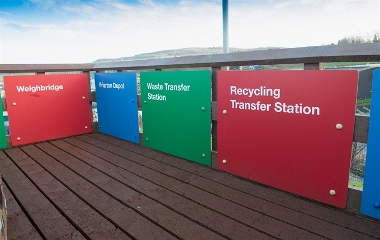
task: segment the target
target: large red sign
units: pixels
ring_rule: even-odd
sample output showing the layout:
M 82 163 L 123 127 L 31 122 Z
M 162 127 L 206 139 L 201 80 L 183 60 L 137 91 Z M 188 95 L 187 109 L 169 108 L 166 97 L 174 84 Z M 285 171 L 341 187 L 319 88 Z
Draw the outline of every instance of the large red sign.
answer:
M 7 108 L 9 120 L 12 146 L 16 146 L 37 142 L 92 132 L 91 127 L 90 106 L 88 96 L 88 78 L 87 74 L 67 74 L 65 75 L 44 75 L 22 76 L 8 76 L 4 77 L 4 81 L 6 96 Z
M 218 71 L 218 168 L 225 171 L 271 186 L 339 207 L 346 207 L 351 152 L 353 136 L 358 76 L 357 71 L 329 71 Z

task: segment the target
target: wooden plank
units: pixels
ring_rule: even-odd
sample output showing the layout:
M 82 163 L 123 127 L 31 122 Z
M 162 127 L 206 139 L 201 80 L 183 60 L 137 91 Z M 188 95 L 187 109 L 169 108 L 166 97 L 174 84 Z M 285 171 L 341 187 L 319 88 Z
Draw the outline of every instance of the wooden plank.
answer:
M 263 65 L 282 64 L 310 63 L 329 62 L 368 62 L 380 60 L 380 43 L 368 43 L 364 44 L 345 44 L 309 47 L 266 50 L 224 54 L 205 55 L 157 59 L 131 61 L 127 61 L 108 63 L 95 63 L 94 69 L 129 69 L 133 70 L 140 69 L 157 69 L 180 68 L 214 67 L 231 66 Z
M 221 172 L 213 171 L 203 175 L 207 179 L 218 182 L 224 185 L 249 194 L 250 195 L 270 201 L 288 208 L 296 210 L 315 217 L 355 231 L 363 234 L 375 237 L 380 236 L 380 222 L 373 221 L 370 219 L 366 219 L 361 216 L 353 215 L 352 214 L 339 209 L 329 207 L 325 205 L 311 201 L 307 201 L 303 199 L 290 194 L 248 181 L 243 181 L 233 176 L 224 174 Z
M 7 142 L 7 144 L 8 148 L 12 148 L 11 141 L 11 136 L 9 135 L 10 136 L 6 136 Z
M 212 67 L 212 74 L 211 79 L 212 83 L 211 81 L 212 87 L 212 101 L 217 101 L 218 97 L 217 99 L 217 85 L 218 87 L 217 80 L 218 80 L 217 76 L 217 72 L 221 70 L 221 67 Z
M 94 115 L 92 105 L 91 97 L 94 97 L 92 96 L 91 87 L 91 82 L 90 71 L 83 71 L 83 73 L 87 75 L 88 89 L 88 93 L 87 97 L 89 101 L 88 100 L 89 108 L 89 114 L 91 121 L 91 127 L 95 124 L 93 124 L 93 119 Z M 97 127 L 96 129 L 91 128 L 91 129 L 93 133 L 98 131 Z M 84 95 L 83 98 L 85 97 Z
M 91 113 L 91 121 L 93 121 L 93 111 L 92 104 L 93 102 L 97 102 L 96 97 L 96 91 L 91 91 L 91 86 L 89 86 L 90 91 L 89 94 L 90 107 Z M 92 132 L 98 132 L 98 122 L 92 122 Z
M 98 122 L 92 122 L 92 131 L 93 133 L 98 132 L 99 132 L 98 129 Z
M 217 127 L 217 121 L 214 121 L 214 116 L 217 112 L 217 106 L 213 104 L 211 109 L 212 113 L 211 119 L 212 117 L 211 128 L 212 146 L 212 150 L 215 151 L 217 151 L 217 132 L 218 134 Z M 217 80 L 218 80 L 217 76 L 217 72 L 221 70 L 221 67 L 213 67 L 212 70 L 212 80 L 211 78 L 212 84 L 212 103 L 217 102 L 217 87 L 218 85 Z M 212 167 L 216 168 L 216 164 L 212 164 Z
M 7 111 L 6 98 L 5 96 L 3 99 L 2 97 L 2 101 L 3 111 Z
M 218 119 L 217 114 L 218 116 L 217 112 L 218 102 L 216 101 L 212 101 L 212 121 L 217 121 Z
M 350 214 L 352 213 L 358 216 L 363 217 L 363 214 L 360 213 L 361 200 L 362 194 L 362 190 L 354 188 L 350 188 L 350 186 L 349 186 L 347 198 L 347 205 L 345 209 L 340 209 L 341 211 L 346 212 Z M 212 164 L 216 166 L 217 166 L 217 152 L 212 151 Z M 207 175 L 204 176 L 207 177 Z M 304 212 L 307 213 L 307 212 L 308 211 Z
M 195 186 L 210 192 L 226 199 L 251 209 L 266 209 L 265 214 L 284 221 L 327 238 L 334 239 L 360 239 L 369 238 L 375 239 L 376 236 L 369 236 L 350 229 L 332 224 L 324 219 L 318 219 L 308 213 L 300 213 L 294 209 L 284 209 L 284 206 L 280 206 L 276 204 L 269 202 L 265 199 L 256 198 L 250 195 L 225 186 L 222 184 L 201 178 L 197 178 L 190 182 Z
M 113 218 L 125 227 L 130 223 L 128 214 L 119 214 L 124 210 L 118 205 L 105 203 L 98 197 L 104 194 L 122 203 L 126 201 L 139 213 L 143 207 L 145 211 L 155 210 L 156 206 L 148 203 L 146 197 L 191 220 L 187 226 L 187 238 L 197 239 L 203 236 L 195 225 L 201 226 L 222 237 L 233 239 L 259 239 L 272 237 L 278 239 L 293 239 L 297 237 L 304 239 L 377 239 L 380 234 L 380 222 L 346 213 L 330 207 L 270 188 L 203 166 L 198 165 L 160 152 L 97 133 L 55 141 L 22 147 L 23 153 L 19 148 L 5 150 L 19 167 L 8 170 L 8 164 L 4 165 L 3 156 L 0 151 L 0 166 L 2 170 L 18 177 L 20 169 L 27 173 L 33 184 L 40 190 L 57 206 L 63 206 L 66 198 L 63 189 L 68 189 L 79 198 L 101 210 L 108 219 Z M 25 203 L 33 205 L 40 198 L 29 192 L 24 194 L 22 199 Z M 77 212 L 69 200 L 66 208 L 58 207 L 65 212 L 70 211 Z M 134 228 L 141 228 L 139 221 L 133 220 Z M 30 188 L 22 181 L 23 190 L 29 191 Z M 76 214 L 81 219 L 86 222 L 85 214 Z M 165 214 L 166 220 L 173 222 L 171 215 Z M 52 178 L 45 182 L 45 175 L 50 173 Z M 149 214 L 143 214 L 145 218 L 155 221 Z M 53 181 L 54 178 L 65 185 L 63 187 Z M 33 222 L 37 220 L 28 215 Z M 39 164 L 31 164 L 34 160 Z M 215 237 L 204 237 L 210 239 L 215 239 Z M 132 189 L 135 194 L 126 189 Z M 25 209 L 31 209 L 26 204 Z M 174 224 L 181 224 L 179 220 Z M 83 176 L 81 181 L 79 174 Z M 174 230 L 164 229 L 170 232 Z
M 7 235 L 8 239 L 32 239 L 36 240 L 43 239 L 31 222 L 29 220 L 13 195 L 4 183 L 4 191 L 7 202 L 7 225 L 8 223 L 7 230 Z
M 74 71 L 89 71 L 93 68 L 94 64 L 92 63 L 86 63 L 84 64 L 0 64 L 0 73 L 17 73 L 38 72 L 53 72 Z
M 128 61 L 105 63 L 65 64 L 0 64 L 0 73 L 27 72 L 51 72 L 74 71 L 82 71 L 123 70 L 154 69 L 185 68 L 212 67 L 254 65 L 291 64 L 301 63 L 332 62 L 363 62 L 380 61 L 380 43 L 365 43 L 361 44 L 343 44 L 309 47 L 276 49 L 224 54 L 205 55 L 170 58 L 144 60 Z
M 362 217 L 364 216 L 360 213 L 361 199 L 362 195 L 362 191 L 360 189 L 352 188 L 349 186 L 347 198 L 347 205 L 345 209 L 341 209 L 341 211 L 346 212 L 350 214 L 352 213 L 358 216 Z M 212 160 L 214 165 L 216 166 L 217 164 L 217 152 L 212 151 Z M 207 176 L 206 174 L 205 177 Z
M 355 124 L 353 141 L 356 142 L 367 143 L 368 134 L 369 124 L 369 116 L 360 115 L 356 115 L 355 118 Z
M 152 161 L 157 154 L 146 157 L 122 149 L 102 141 L 98 141 L 87 136 L 78 136 L 77 138 L 92 144 L 81 143 L 73 138 L 67 139 L 66 141 L 87 151 L 91 152 L 104 159 L 108 159 L 118 166 L 133 172 L 138 175 L 143 174 L 143 178 L 147 179 L 161 186 L 164 186 L 172 191 L 191 199 L 214 210 L 232 218 L 266 233 L 284 239 L 290 238 L 293 239 L 298 237 L 306 239 L 332 235 L 331 231 L 324 230 L 329 229 L 338 234 L 345 236 L 362 236 L 342 227 L 337 227 L 321 220 L 314 220 L 314 218 L 305 214 L 301 214 L 296 211 L 289 211 L 289 209 L 276 207 L 269 202 L 261 201 L 254 207 L 252 206 L 246 207 L 237 202 L 231 201 L 224 197 L 219 197 L 217 193 L 212 191 L 212 186 L 207 190 L 201 189 L 197 186 L 193 186 L 192 182 L 202 178 L 186 171 L 175 168 L 157 161 Z M 256 199 L 248 199 L 253 203 L 260 200 Z M 258 221 L 252 222 L 252 219 L 261 219 L 264 221 Z M 308 222 L 314 222 L 316 226 L 307 224 Z M 171 184 L 167 184 L 169 181 L 168 177 L 175 179 L 170 180 Z M 146 167 L 147 168 L 141 168 L 140 164 Z M 291 231 L 292 235 L 286 235 Z M 310 219 L 310 221 L 305 221 L 305 219 Z M 264 212 L 263 213 L 263 209 L 268 209 Z M 178 159 L 177 157 L 177 161 L 184 161 Z M 273 207 L 275 210 L 269 210 Z
M 91 91 L 89 95 L 90 102 L 97 102 L 96 97 L 96 91 Z
M 217 110 L 218 102 L 216 101 L 212 101 L 212 121 L 217 121 Z
M 141 99 L 141 95 L 137 95 L 138 107 L 139 110 L 141 110 L 142 106 Z
M 105 143 L 102 143 L 109 151 L 104 150 L 90 145 L 86 143 L 81 143 L 73 138 L 67 139 L 67 141 L 72 144 L 95 154 L 104 159 L 108 159 L 114 164 L 124 169 L 127 169 L 140 176 L 163 187 L 167 188 L 176 193 L 184 196 L 221 214 L 266 234 L 284 239 L 294 239 L 294 237 L 307 238 L 315 238 L 317 237 L 302 229 L 289 225 L 285 222 L 274 219 L 263 214 L 237 205 L 224 200 L 204 191 L 200 191 L 193 187 L 187 184 L 194 176 L 183 171 L 178 171 L 168 166 L 158 165 L 150 158 L 138 157 L 132 153 L 128 153 L 119 149 L 115 149 Z M 117 155 L 124 155 L 126 158 L 120 157 Z M 140 167 L 142 163 L 146 167 Z M 110 152 L 116 152 L 116 155 Z M 140 164 L 134 163 L 135 161 Z
M 87 135 L 92 137 L 133 152 L 146 156 L 179 169 L 192 173 L 197 176 L 192 178 L 204 178 L 212 182 L 216 182 L 220 185 L 234 189 L 248 194 L 251 197 L 245 197 L 252 200 L 257 198 L 266 200 L 276 204 L 305 214 L 317 219 L 333 223 L 344 228 L 346 228 L 364 235 L 375 237 L 380 235 L 380 222 L 374 222 L 369 219 L 365 219 L 361 216 L 356 216 L 344 211 L 325 206 L 319 203 L 311 201 L 268 187 L 250 181 L 244 180 L 235 176 L 194 164 L 184 161 L 182 161 L 175 157 L 146 148 L 141 148 L 130 143 L 104 135 L 97 134 Z M 349 199 L 349 208 L 358 201 L 354 199 Z M 191 175 L 182 180 L 193 183 Z M 123 156 L 127 156 L 124 152 Z M 222 191 L 221 195 L 224 196 Z
M 14 149 L 6 151 L 15 163 L 41 190 L 45 197 L 49 199 L 71 223 L 75 225 L 78 230 L 88 239 L 132 239 L 98 212 L 88 206 L 88 204 L 67 188 L 60 182 L 18 148 L 14 148 Z M 101 225 L 103 229 L 99 229 L 99 225 Z
M 1 175 L 0 173 L 0 238 L 1 240 L 5 240 L 7 237 L 7 201 L 4 192 L 3 183 Z
M 304 66 L 304 70 L 323 70 L 323 63 L 305 63 Z
M 211 164 L 212 168 L 217 169 L 217 153 L 216 151 L 212 151 L 211 153 L 212 165 Z
M 116 180 L 111 177 L 94 168 L 89 172 L 87 167 L 80 167 L 84 164 L 79 160 L 71 155 L 77 152 L 73 151 L 67 153 L 48 143 L 42 143 L 37 145 L 42 150 L 53 156 L 58 160 L 63 162 L 67 166 L 71 168 L 76 172 L 114 197 L 125 204 L 129 205 L 139 212 L 159 225 L 173 233 L 178 237 L 182 239 L 186 238 L 195 239 L 199 235 L 206 239 L 224 239 L 224 237 L 218 235 L 206 228 L 197 224 L 195 224 L 181 214 L 176 213 L 169 208 L 138 192 L 138 189 L 131 187 L 120 182 L 120 179 Z M 114 168 L 113 174 L 120 176 L 122 173 L 122 169 Z M 141 188 L 148 188 L 149 186 L 142 184 Z M 99 179 L 107 179 L 107 182 L 99 181 Z M 136 201 L 136 196 L 138 196 L 139 201 Z M 81 154 L 86 154 L 83 150 Z M 128 196 L 126 196 L 125 192 L 128 192 Z M 191 228 L 187 227 L 191 225 L 193 226 Z M 174 221 L 177 224 L 173 224 Z
M 74 192 L 99 212 L 100 212 L 121 229 L 130 234 L 133 238 L 150 239 L 176 239 L 174 236 L 141 215 L 131 208 L 131 206 L 121 203 L 121 200 L 115 198 L 111 195 L 107 194 L 104 190 L 98 187 L 62 164 L 33 145 L 29 145 L 22 148 L 27 154 L 48 171 L 56 178 L 65 183 L 67 188 Z M 133 198 L 131 204 L 136 207 L 140 204 L 138 195 L 128 195 L 129 191 L 121 191 L 122 193 Z M 91 167 L 85 164 L 82 164 L 77 166 L 85 169 L 91 173 Z M 106 184 L 108 177 L 97 178 L 97 182 L 103 181 Z M 138 228 L 132 223 L 137 223 Z
M 54 205 L 49 202 L 49 200 L 44 197 L 39 190 L 17 167 L 3 152 L 0 152 L 0 166 L 2 170 L 2 175 L 8 186 L 13 192 L 27 213 L 34 222 L 34 226 L 38 227 L 39 231 L 44 239 L 63 239 L 69 236 L 74 236 L 78 239 L 86 239 L 69 221 L 56 209 Z
M 212 230 L 217 233 L 228 238 L 239 239 L 266 238 L 266 236 L 231 219 L 215 212 L 184 197 L 139 176 L 133 173 L 133 169 L 126 170 L 91 153 L 81 149 L 64 141 L 58 140 L 50 143 L 55 146 L 83 161 L 107 175 L 134 189 L 144 195 L 166 206 L 170 206 L 172 210 L 188 218 L 194 222 L 195 226 L 192 227 L 190 232 L 187 238 L 198 239 L 200 234 L 205 237 L 206 235 L 200 231 L 195 229 L 200 228 L 195 225 L 198 224 Z M 198 231 L 196 235 L 194 231 Z M 240 231 L 233 231 L 237 229 Z

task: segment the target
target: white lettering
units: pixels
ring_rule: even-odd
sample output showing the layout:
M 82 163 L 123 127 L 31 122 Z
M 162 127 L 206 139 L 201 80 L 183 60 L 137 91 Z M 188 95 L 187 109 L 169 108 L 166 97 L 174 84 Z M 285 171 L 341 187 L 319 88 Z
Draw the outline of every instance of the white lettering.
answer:
M 280 89 L 271 89 L 264 87 L 266 86 L 261 86 L 258 88 L 238 88 L 235 86 L 230 86 L 230 94 L 233 95 L 243 95 L 251 97 L 254 95 L 257 96 L 267 96 L 272 97 L 276 99 L 279 99 L 280 97 Z
M 230 87 L 231 95 L 235 94 L 236 96 L 236 86 L 232 86 Z
M 172 85 L 167 83 L 163 83 L 165 84 L 165 90 L 176 91 L 190 91 L 190 85 L 186 85 L 182 84 L 178 85 Z
M 16 86 L 17 91 L 20 92 L 32 92 L 34 93 L 40 91 L 59 91 L 64 89 L 63 85 L 57 85 L 51 84 L 53 85 L 40 85 L 30 86 L 32 85 L 26 86 Z
M 291 113 L 300 114 L 311 115 L 315 115 L 319 116 L 320 114 L 320 108 L 318 107 L 316 107 L 302 106 L 302 103 L 293 105 L 288 104 L 279 102 L 276 102 L 275 105 L 274 111 L 278 112 L 279 113 L 283 112 L 284 113 Z
M 117 88 L 118 90 L 123 89 L 124 89 L 124 83 L 120 84 L 113 83 L 113 88 Z
M 271 104 L 264 104 L 259 101 L 258 101 L 255 103 L 238 102 L 238 101 L 232 99 L 230 100 L 231 104 L 231 108 L 234 109 L 251 110 L 267 111 L 271 110 L 270 109 Z
M 159 83 L 157 84 L 147 83 L 147 88 L 150 90 L 163 90 L 163 85 L 159 84 Z
M 148 93 L 148 100 L 164 101 L 166 101 L 166 97 L 165 95 L 155 94 Z

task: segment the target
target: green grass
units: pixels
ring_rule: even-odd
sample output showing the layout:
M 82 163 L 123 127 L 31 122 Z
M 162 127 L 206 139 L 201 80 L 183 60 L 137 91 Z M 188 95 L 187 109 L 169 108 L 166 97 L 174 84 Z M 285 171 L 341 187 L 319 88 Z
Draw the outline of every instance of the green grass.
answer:
M 355 181 L 351 181 L 350 179 L 349 184 L 349 186 L 351 186 L 359 188 L 363 188 L 363 182 Z
M 380 62 L 324 62 L 323 65 L 325 68 L 340 67 L 352 66 L 359 65 L 375 64 L 379 64 Z M 285 69 L 283 70 L 290 69 L 302 69 L 304 68 L 304 64 L 277 64 L 275 65 L 262 65 L 262 69 L 270 70 L 277 69 Z
M 358 107 L 363 106 L 369 106 L 371 102 L 371 98 L 366 98 L 368 99 L 363 99 L 357 100 L 357 106 L 360 106 Z
M 366 65 L 367 63 L 372 64 L 377 64 L 380 62 L 327 62 L 322 64 L 324 64 L 324 67 L 334 67 L 334 66 L 338 67 L 347 66 L 362 65 Z

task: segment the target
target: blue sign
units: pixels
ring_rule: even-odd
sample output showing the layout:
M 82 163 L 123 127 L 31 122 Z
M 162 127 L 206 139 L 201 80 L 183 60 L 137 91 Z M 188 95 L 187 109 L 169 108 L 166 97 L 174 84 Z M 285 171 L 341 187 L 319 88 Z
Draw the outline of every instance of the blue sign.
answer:
M 136 72 L 127 72 L 125 73 L 96 73 L 95 78 L 97 102 L 98 122 L 99 132 L 114 136 L 122 139 L 136 143 L 140 143 L 139 135 L 138 120 L 137 90 L 136 79 Z
M 380 150 L 379 146 L 380 138 L 380 70 L 376 70 L 373 75 L 372 88 L 372 93 L 371 106 L 369 126 L 366 161 L 364 183 L 361 206 L 361 213 L 375 218 L 380 219 Z

